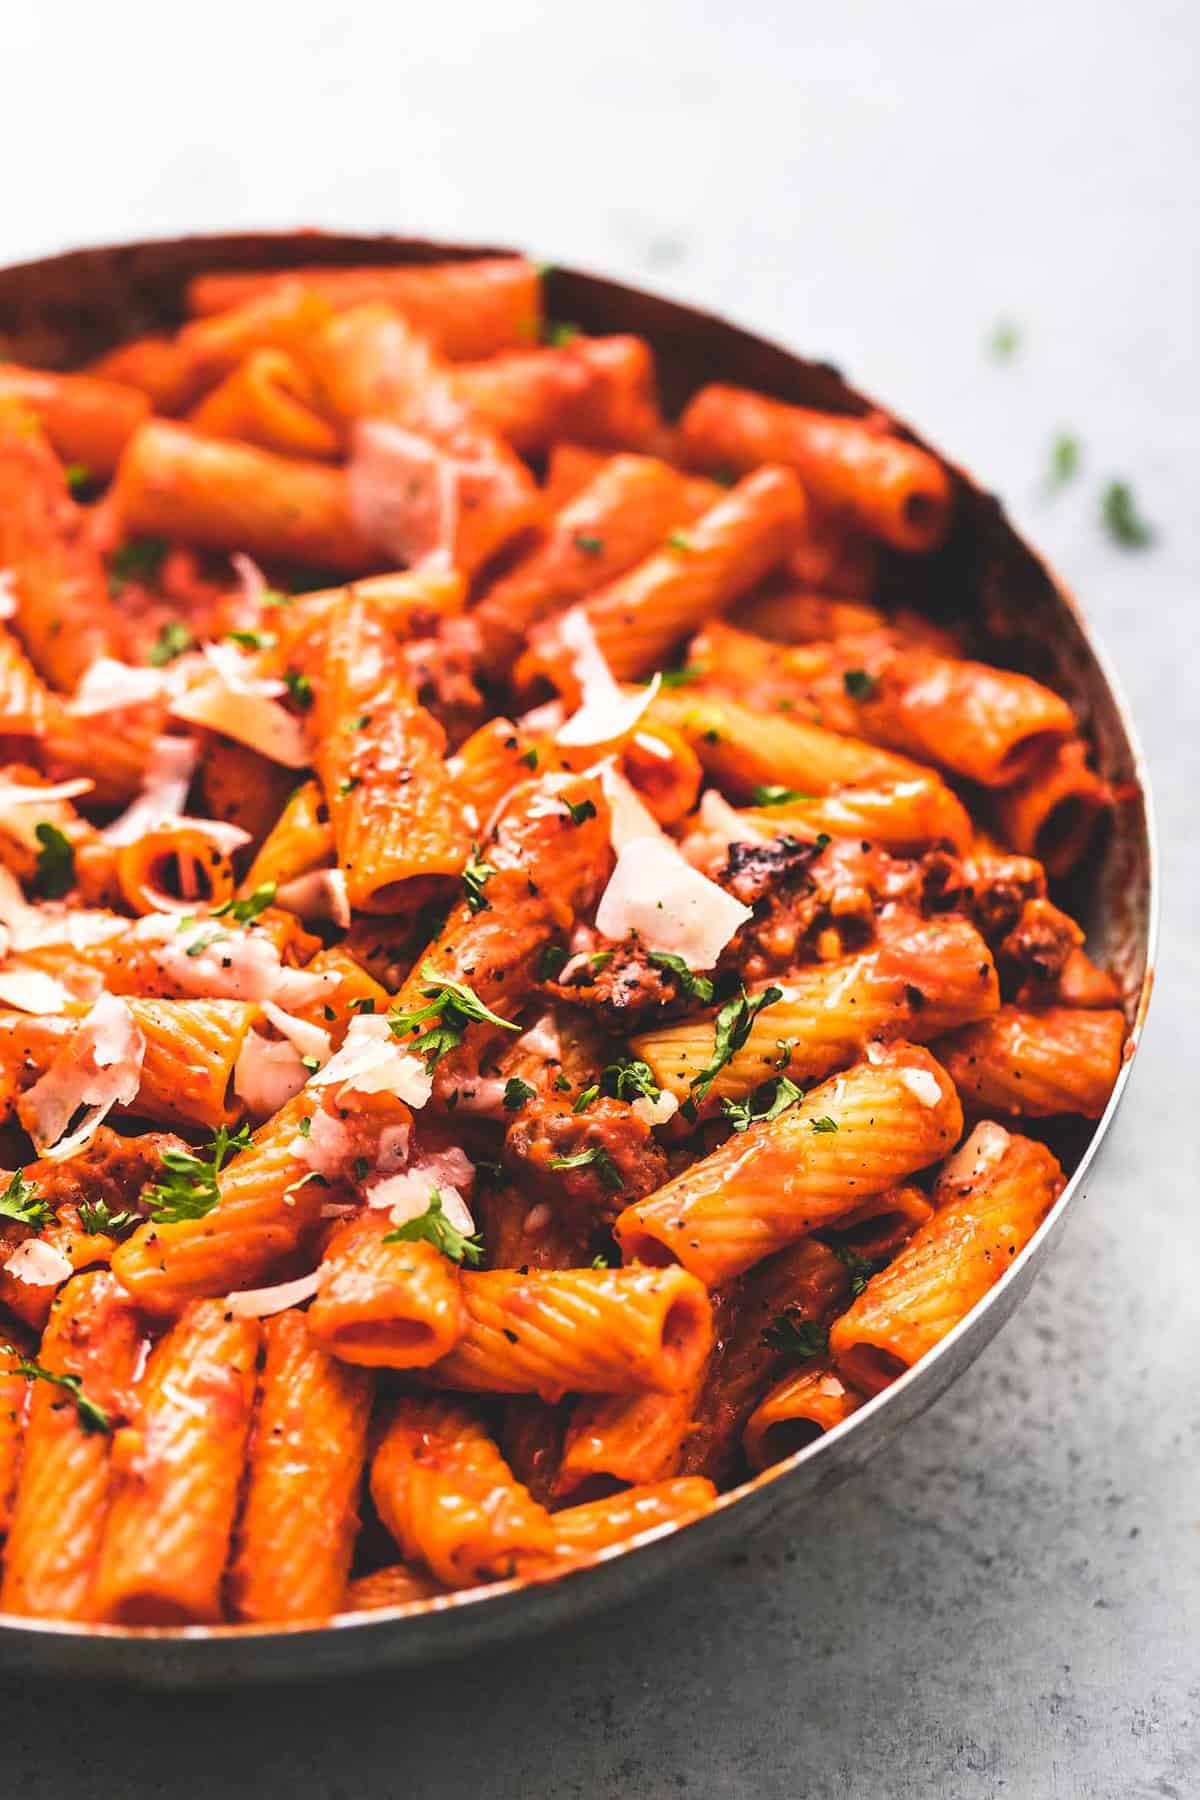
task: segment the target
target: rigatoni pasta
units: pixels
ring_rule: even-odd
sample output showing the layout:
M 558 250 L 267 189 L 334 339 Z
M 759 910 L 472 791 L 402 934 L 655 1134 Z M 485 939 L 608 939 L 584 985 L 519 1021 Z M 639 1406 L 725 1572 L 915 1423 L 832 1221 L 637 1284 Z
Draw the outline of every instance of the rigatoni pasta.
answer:
M 431 1604 L 476 1585 L 554 1578 L 647 1532 L 684 1527 L 740 1482 L 837 1427 L 935 1346 L 1001 1278 L 1047 1214 L 1066 1179 L 1054 1149 L 996 1122 L 1099 1117 L 1125 1054 L 1120 989 L 1090 955 L 1058 887 L 1114 801 L 1066 698 L 1021 672 L 993 667 L 965 628 L 912 610 L 959 504 L 954 473 L 883 418 L 836 416 L 716 384 L 664 419 L 651 343 L 543 327 L 542 273 L 522 257 L 418 265 L 212 270 L 189 283 L 183 329 L 116 347 L 79 374 L 0 366 L 0 1116 L 13 1166 L 0 1174 L 0 1603 L 7 1612 L 126 1628 L 274 1625 Z

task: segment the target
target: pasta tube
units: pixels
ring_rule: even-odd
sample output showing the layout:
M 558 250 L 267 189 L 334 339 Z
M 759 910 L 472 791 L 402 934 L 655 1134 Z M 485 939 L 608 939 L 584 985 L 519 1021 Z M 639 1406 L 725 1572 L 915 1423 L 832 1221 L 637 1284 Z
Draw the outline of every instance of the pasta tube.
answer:
M 808 1093 L 801 1104 L 730 1139 L 646 1199 L 627 1208 L 617 1219 L 614 1232 L 626 1258 L 660 1266 L 676 1260 L 711 1287 L 730 1279 L 775 1250 L 856 1211 L 874 1195 L 944 1156 L 962 1129 L 962 1109 L 948 1076 L 924 1049 L 901 1042 Z
M 249 1456 L 249 1477 L 230 1580 L 233 1610 L 238 1618 L 262 1622 L 326 1618 L 342 1605 L 358 1529 L 357 1502 L 365 1465 L 371 1393 L 370 1378 L 330 1356 L 314 1338 L 305 1315 L 290 1309 L 264 1322 L 265 1357 Z
M 965 1103 L 973 1111 L 1032 1117 L 1075 1114 L 1094 1119 L 1101 1116 L 1120 1071 L 1125 1030 L 1125 1016 L 1118 1010 L 1086 1010 L 1058 1006 L 1035 1010 L 1005 1005 L 990 1019 L 965 1027 L 934 1046 Z
M 259 1329 L 255 1321 L 231 1316 L 220 1301 L 194 1302 L 154 1350 L 131 1398 L 130 1423 L 119 1431 L 113 1445 L 113 1493 L 99 1555 L 94 1594 L 97 1617 L 131 1626 L 211 1623 L 222 1618 L 222 1582 L 242 1477 L 254 1395 Z
M 934 1194 L 936 1212 L 886 1268 L 875 1276 L 830 1331 L 830 1347 L 840 1376 L 865 1394 L 875 1394 L 915 1364 L 971 1311 L 1029 1241 L 1062 1190 L 1065 1180 L 1057 1160 L 1045 1146 L 989 1123 L 981 1124 L 941 1172 Z
M 426 1241 L 385 1241 L 395 1228 L 386 1212 L 366 1213 L 343 1226 L 331 1240 L 323 1259 L 321 1285 L 308 1315 L 308 1328 L 316 1344 L 344 1361 L 369 1367 L 405 1368 L 427 1366 L 452 1352 L 468 1324 L 458 1267 Z

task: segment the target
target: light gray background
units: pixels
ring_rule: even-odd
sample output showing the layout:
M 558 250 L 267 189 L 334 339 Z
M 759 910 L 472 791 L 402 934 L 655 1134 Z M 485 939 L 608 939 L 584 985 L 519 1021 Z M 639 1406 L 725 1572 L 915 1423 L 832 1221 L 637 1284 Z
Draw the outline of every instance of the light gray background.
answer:
M 758 0 L 536 5 L 524 0 L 345 6 L 214 1 L 202 6 L 22 7 L 4 23 L 2 260 L 88 241 L 236 225 L 322 223 L 508 241 L 709 303 L 845 369 L 987 477 L 1084 598 L 1121 672 L 1154 766 L 1168 886 L 1164 954 L 1147 1047 L 1105 1159 L 1048 1276 L 968 1377 L 863 1479 L 692 1582 L 568 1634 L 475 1663 L 340 1688 L 218 1698 L 129 1698 L 11 1686 L 0 1694 L 0 1786 L 7 1797 L 277 1795 L 333 1800 L 364 1796 L 684 1796 L 1186 1800 L 1200 1792 L 1200 1409 L 1197 1392 L 1200 1221 L 1195 1160 L 1198 840 L 1196 102 L 1200 14 L 1194 0 L 1070 0 L 974 5 L 967 0 Z M 1128 476 L 1162 536 L 1151 552 L 1121 552 L 1098 529 L 1097 488 L 1108 475 Z M 1060 427 L 1080 434 L 1086 476 L 1053 503 L 1038 492 L 1050 440 Z M 1003 368 L 986 360 L 983 339 L 1000 314 L 1022 325 L 1020 354 Z

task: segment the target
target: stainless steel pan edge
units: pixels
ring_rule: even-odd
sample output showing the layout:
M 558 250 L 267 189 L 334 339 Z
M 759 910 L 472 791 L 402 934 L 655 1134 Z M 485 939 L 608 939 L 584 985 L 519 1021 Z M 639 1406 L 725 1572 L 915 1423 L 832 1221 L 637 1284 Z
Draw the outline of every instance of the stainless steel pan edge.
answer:
M 959 469 L 963 498 L 953 542 L 916 597 L 935 611 L 966 613 L 995 659 L 1050 675 L 1071 697 L 1092 730 L 1102 768 L 1126 793 L 1113 832 L 1071 895 L 1093 938 L 1122 973 L 1132 1024 L 1127 1060 L 1104 1115 L 1086 1136 L 1069 1132 L 1062 1150 L 1075 1164 L 1066 1189 L 1045 1223 L 996 1288 L 923 1362 L 825 1438 L 721 1498 L 714 1512 L 684 1528 L 657 1530 L 554 1583 L 506 1583 L 410 1607 L 342 1616 L 330 1625 L 282 1628 L 222 1627 L 147 1632 L 0 1617 L 0 1671 L 174 1688 L 322 1678 L 455 1657 L 570 1623 L 740 1543 L 780 1510 L 826 1492 L 864 1465 L 962 1373 L 1015 1310 L 1047 1258 L 1093 1166 L 1127 1086 L 1150 1000 L 1157 934 L 1158 860 L 1148 775 L 1124 696 L 1071 595 L 1011 529 L 997 503 Z M 67 366 L 117 338 L 175 322 L 185 278 L 209 267 L 281 267 L 299 261 L 419 261 L 489 252 L 416 240 L 283 233 L 177 240 L 79 251 L 0 271 L 0 354 Z M 550 309 L 593 330 L 638 330 L 656 342 L 669 404 L 706 379 L 740 380 L 798 401 L 855 413 L 874 407 L 826 365 L 810 363 L 717 317 L 581 272 L 563 269 L 548 278 Z

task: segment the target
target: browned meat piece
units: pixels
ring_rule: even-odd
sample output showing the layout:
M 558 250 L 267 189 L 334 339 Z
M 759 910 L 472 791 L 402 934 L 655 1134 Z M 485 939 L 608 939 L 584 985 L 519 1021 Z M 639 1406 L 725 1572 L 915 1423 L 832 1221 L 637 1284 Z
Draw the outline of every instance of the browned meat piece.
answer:
M 656 961 L 632 937 L 610 949 L 606 944 L 598 954 L 607 958 L 597 966 L 585 957 L 572 958 L 562 971 L 568 979 L 544 982 L 545 991 L 557 999 L 569 1001 L 595 1012 L 599 1023 L 614 1033 L 624 1034 L 679 1013 L 697 1004 L 686 992 L 680 976 L 667 965 Z
M 506 1134 L 505 1160 L 518 1176 L 522 1189 L 547 1200 L 556 1213 L 570 1213 L 592 1224 L 609 1223 L 627 1205 L 661 1187 L 667 1176 L 667 1158 L 648 1125 L 624 1102 L 601 1095 L 577 1114 L 566 1101 L 550 1097 L 531 1100 L 515 1117 Z
M 478 630 L 471 619 L 452 618 L 441 621 L 436 634 L 412 640 L 403 647 L 403 656 L 420 703 L 433 713 L 445 729 L 451 749 L 457 748 L 484 719 L 486 708 L 475 679 L 482 650 Z
M 997 960 L 1004 996 L 1014 998 L 1021 1004 L 1047 1003 L 1056 996 L 1060 977 L 1072 952 L 1083 945 L 1085 935 L 1076 923 L 1046 898 L 1037 898 L 1026 901 L 1014 926 L 997 947 Z
M 184 1140 L 171 1133 L 153 1132 L 137 1137 L 126 1137 L 102 1124 L 82 1151 L 63 1161 L 40 1159 L 27 1164 L 23 1179 L 36 1185 L 40 1197 L 56 1211 L 65 1206 L 77 1208 L 80 1202 L 103 1203 L 113 1212 L 135 1208 L 142 1188 L 159 1177 L 163 1150 L 187 1150 Z

